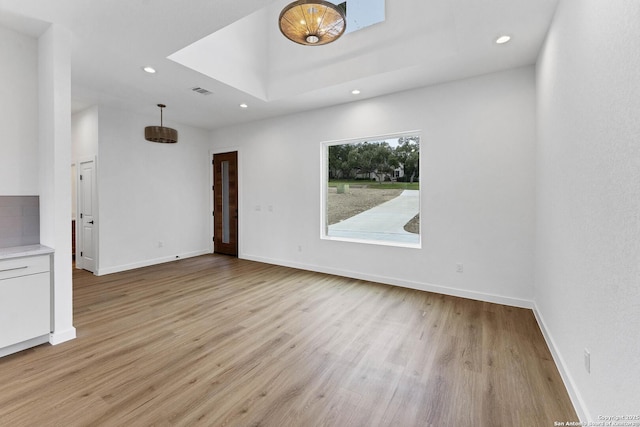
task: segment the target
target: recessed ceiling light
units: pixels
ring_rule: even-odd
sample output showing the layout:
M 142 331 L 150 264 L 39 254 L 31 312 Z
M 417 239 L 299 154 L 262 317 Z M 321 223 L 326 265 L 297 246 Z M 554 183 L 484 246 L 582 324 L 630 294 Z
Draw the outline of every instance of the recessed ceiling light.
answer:
M 240 103 L 240 107 L 245 109 L 249 107 L 248 106 L 246 103 L 242 103 L 241 105 Z
M 495 40 L 496 45 L 497 44 L 503 44 L 509 42 L 511 39 L 511 37 L 507 35 L 504 35 L 499 37 Z
M 354 95 L 357 95 L 361 93 L 360 90 L 356 89 L 355 89 L 350 92 Z
M 156 71 L 153 67 L 149 66 L 146 66 L 142 68 L 144 71 L 151 74 L 156 73 Z

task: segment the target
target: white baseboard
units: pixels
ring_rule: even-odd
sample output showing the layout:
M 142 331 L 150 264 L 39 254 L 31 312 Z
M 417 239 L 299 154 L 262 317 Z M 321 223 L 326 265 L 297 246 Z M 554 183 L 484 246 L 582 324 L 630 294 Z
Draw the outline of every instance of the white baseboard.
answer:
M 175 261 L 181 259 L 199 256 L 211 253 L 209 250 L 200 250 L 176 255 L 141 261 L 129 264 L 128 264 L 105 268 L 99 268 L 96 274 L 98 276 L 120 272 L 126 271 L 149 266 Z
M 38 337 L 22 342 L 12 345 L 0 349 L 0 358 L 23 350 L 43 344 L 49 342 L 49 335 L 44 335 L 39 337 Z
M 244 254 L 239 254 L 239 258 L 264 263 L 335 275 L 424 291 L 459 297 L 522 308 L 532 309 L 533 312 L 568 392 L 573 405 L 581 422 L 586 423 L 591 419 L 590 415 L 566 365 L 562 356 L 534 301 L 530 300 L 510 297 L 443 286 L 430 283 L 417 282 L 339 269 L 318 266 Z M 188 258 L 211 253 L 210 249 L 178 255 L 179 257 L 166 257 L 143 261 L 126 265 L 100 269 L 97 275 L 103 275 L 174 261 L 180 258 Z M 51 334 L 50 342 L 54 345 L 75 338 L 75 329 L 58 334 Z
M 241 258 L 254 261 L 300 269 L 335 275 L 385 284 L 424 291 L 471 299 L 486 302 L 494 303 L 523 308 L 532 309 L 534 305 L 532 300 L 521 299 L 480 292 L 465 290 L 427 283 L 403 280 L 389 277 L 367 274 L 345 270 L 329 268 L 262 257 L 242 254 Z
M 381 283 L 413 289 L 460 297 L 517 307 L 531 309 L 537 321 L 567 390 L 572 403 L 581 422 L 586 424 L 591 418 L 582 398 L 571 376 L 550 332 L 545 323 L 534 301 L 459 289 L 427 283 L 414 282 L 344 270 L 322 267 L 243 254 L 241 258 L 254 261 L 329 274 Z
M 72 327 L 63 331 L 55 331 L 50 333 L 48 341 L 52 345 L 56 345 L 72 340 L 76 338 L 76 329 Z
M 386 284 L 390 285 L 470 299 L 522 308 L 532 309 L 535 317 L 561 376 L 580 421 L 585 424 L 592 419 L 561 354 L 541 314 L 534 301 L 454 288 L 428 283 L 410 281 L 346 270 L 318 266 L 244 254 L 239 254 L 239 258 L 247 260 L 329 274 Z M 178 258 L 174 257 L 166 257 L 98 270 L 97 275 L 108 274 L 174 261 Z M 49 343 L 55 345 L 75 338 L 75 327 L 70 330 L 50 334 Z M 185 258 L 198 256 L 211 253 L 208 249 L 179 255 L 179 258 Z M 29 345 L 13 351 L 19 351 L 34 345 Z M 0 356 L 2 356 L 5 349 L 1 349 Z
M 537 306 L 534 304 L 533 312 L 538 323 L 539 327 L 550 350 L 555 363 L 558 369 L 573 405 L 581 423 L 585 425 L 592 419 L 583 399 L 576 386 L 572 376 L 567 368 L 565 361 L 560 352 Z

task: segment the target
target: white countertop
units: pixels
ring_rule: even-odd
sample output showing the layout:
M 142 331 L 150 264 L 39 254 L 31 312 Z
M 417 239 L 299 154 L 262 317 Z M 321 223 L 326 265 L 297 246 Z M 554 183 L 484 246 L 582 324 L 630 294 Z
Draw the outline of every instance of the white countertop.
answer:
M 34 245 L 31 245 L 14 247 L 0 248 L 0 260 L 7 259 L 23 257 L 40 255 L 53 253 L 54 249 L 38 244 Z

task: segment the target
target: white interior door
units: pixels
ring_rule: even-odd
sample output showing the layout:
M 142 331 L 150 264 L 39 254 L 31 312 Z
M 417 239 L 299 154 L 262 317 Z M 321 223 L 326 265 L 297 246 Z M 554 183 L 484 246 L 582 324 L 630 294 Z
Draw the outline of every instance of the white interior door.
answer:
M 78 194 L 78 244 L 77 253 L 78 267 L 96 273 L 97 245 L 97 205 L 95 164 L 94 160 L 87 161 L 80 162 L 79 167 Z

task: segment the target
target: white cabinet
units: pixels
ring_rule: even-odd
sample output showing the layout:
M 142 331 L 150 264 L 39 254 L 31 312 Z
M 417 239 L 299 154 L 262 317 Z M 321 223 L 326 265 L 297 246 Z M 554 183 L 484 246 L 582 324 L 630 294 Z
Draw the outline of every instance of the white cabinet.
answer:
M 0 260 L 0 356 L 24 349 L 31 345 L 20 345 L 39 338 L 43 338 L 30 344 L 34 345 L 44 342 L 51 329 L 51 294 L 50 255 L 39 255 Z

